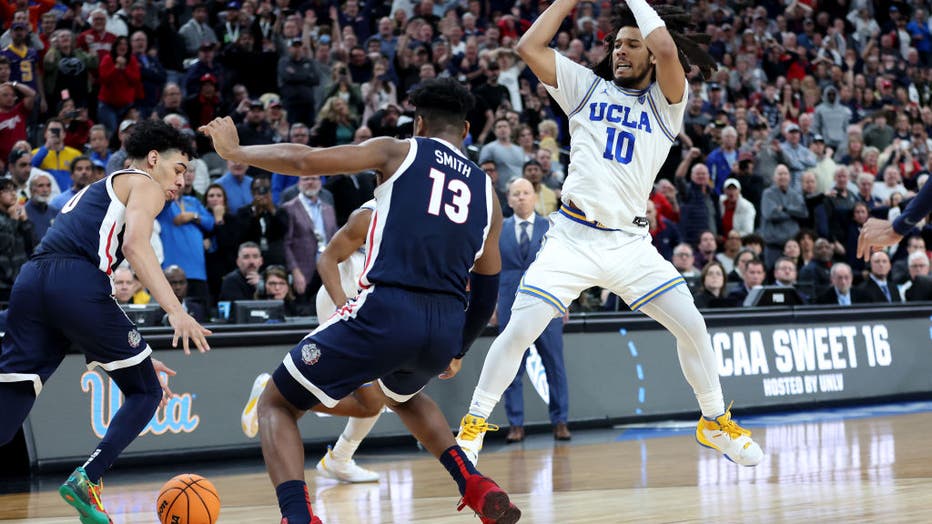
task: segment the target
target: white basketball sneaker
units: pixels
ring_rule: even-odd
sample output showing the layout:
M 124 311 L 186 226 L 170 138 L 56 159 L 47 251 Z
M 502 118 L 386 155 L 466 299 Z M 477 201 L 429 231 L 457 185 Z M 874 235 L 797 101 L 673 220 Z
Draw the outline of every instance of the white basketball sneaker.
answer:
M 743 466 L 755 466 L 760 463 L 763 457 L 763 452 L 759 445 L 751 438 L 751 431 L 744 429 L 731 419 L 731 403 L 725 413 L 714 420 L 710 420 L 704 417 L 700 418 L 697 426 L 696 439 L 700 445 L 716 450 L 723 454 L 726 459 Z
M 245 435 L 250 438 L 254 438 L 258 433 L 258 427 L 257 404 L 259 398 L 271 376 L 269 373 L 261 373 L 254 381 L 250 395 L 241 415 L 241 421 L 242 429 Z
M 378 473 L 358 466 L 353 459 L 344 462 L 333 457 L 331 449 L 328 448 L 327 454 L 317 463 L 316 469 L 321 475 L 344 482 L 351 483 L 377 482 L 381 476 Z
M 477 465 L 479 452 L 482 449 L 484 436 L 487 431 L 497 431 L 499 427 L 493 424 L 488 424 L 484 418 L 468 414 L 462 418 L 460 428 L 456 438 L 456 442 L 463 450 L 468 459 L 475 465 Z

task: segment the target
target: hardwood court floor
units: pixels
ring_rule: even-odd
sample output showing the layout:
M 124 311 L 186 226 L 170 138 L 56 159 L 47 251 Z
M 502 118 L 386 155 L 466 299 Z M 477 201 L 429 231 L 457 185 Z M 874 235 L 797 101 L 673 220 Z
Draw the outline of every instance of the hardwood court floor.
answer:
M 711 522 L 932 522 L 932 448 L 928 444 L 932 426 L 932 402 L 746 418 L 768 456 L 757 468 L 742 468 L 695 444 L 692 423 L 670 423 L 575 432 L 572 443 L 555 445 L 549 435 L 533 435 L 523 444 L 508 446 L 490 442 L 480 461 L 481 470 L 507 488 L 524 513 L 523 523 Z M 344 485 L 316 477 L 313 467 L 318 457 L 308 457 L 308 479 L 316 513 L 328 524 L 446 523 L 478 524 L 472 513 L 454 511 L 458 499 L 454 484 L 440 465 L 424 453 L 407 448 L 388 454 L 362 454 L 359 461 L 383 474 L 380 484 Z M 280 519 L 273 490 L 259 463 L 209 466 L 197 471 L 214 481 L 223 502 L 219 523 L 277 523 Z M 110 474 L 103 498 L 116 523 L 154 523 L 156 490 L 169 476 L 186 471 L 182 466 L 172 473 L 161 472 L 149 481 L 144 473 Z M 37 492 L 0 496 L 0 519 L 13 522 L 50 523 L 77 522 L 73 512 L 56 495 L 60 475 L 42 482 Z

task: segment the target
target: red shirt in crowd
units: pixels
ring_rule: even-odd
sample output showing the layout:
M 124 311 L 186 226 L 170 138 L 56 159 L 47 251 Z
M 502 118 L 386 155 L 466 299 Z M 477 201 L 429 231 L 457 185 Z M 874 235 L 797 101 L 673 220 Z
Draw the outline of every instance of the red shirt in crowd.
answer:
M 20 140 L 27 140 L 26 125 L 29 113 L 21 101 L 5 112 L 0 109 L 0 156 L 5 164 L 8 158 L 14 144 Z
M 142 88 L 140 66 L 135 56 L 129 54 L 125 68 L 118 68 L 109 53 L 103 58 L 99 68 L 100 85 L 99 100 L 113 107 L 124 107 L 130 105 L 137 99 L 142 97 Z

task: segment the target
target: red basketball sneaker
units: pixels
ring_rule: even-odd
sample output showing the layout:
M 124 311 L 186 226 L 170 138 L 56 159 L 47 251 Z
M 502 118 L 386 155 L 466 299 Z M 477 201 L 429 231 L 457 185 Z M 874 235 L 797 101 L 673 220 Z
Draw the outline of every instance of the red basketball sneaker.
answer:
M 515 505 L 511 504 L 507 493 L 503 490 L 492 480 L 480 475 L 473 475 L 468 478 L 465 493 L 458 508 L 459 512 L 468 505 L 480 517 L 483 524 L 512 524 L 520 520 L 521 512 Z
M 315 515 L 314 517 L 313 515 L 309 524 L 323 524 L 319 517 Z M 282 520 L 280 524 L 291 524 L 287 518 L 282 518 Z

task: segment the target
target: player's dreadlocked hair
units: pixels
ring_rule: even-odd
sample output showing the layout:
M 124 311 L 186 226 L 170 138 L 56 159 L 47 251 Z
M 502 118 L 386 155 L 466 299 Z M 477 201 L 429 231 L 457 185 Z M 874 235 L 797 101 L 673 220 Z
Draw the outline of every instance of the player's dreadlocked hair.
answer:
M 410 99 L 416 108 L 416 114 L 421 116 L 424 120 L 433 125 L 446 126 L 455 129 L 461 128 L 468 112 L 474 107 L 475 99 L 468 89 L 455 79 L 451 77 L 429 79 L 422 83 L 410 93 Z
M 693 25 L 690 14 L 680 7 L 675 5 L 654 5 L 654 9 L 664 22 L 677 48 L 680 62 L 684 70 L 688 75 L 693 65 L 697 66 L 704 78 L 709 79 L 713 71 L 717 66 L 715 59 L 702 48 L 699 44 L 708 44 L 711 39 L 710 35 L 693 31 Z M 614 7 L 612 24 L 615 30 L 605 38 L 608 50 L 606 57 L 593 67 L 593 71 L 599 76 L 608 80 L 613 80 L 614 76 L 611 62 L 615 39 L 619 30 L 623 27 L 629 26 L 638 27 L 636 19 L 626 4 L 619 4 Z

